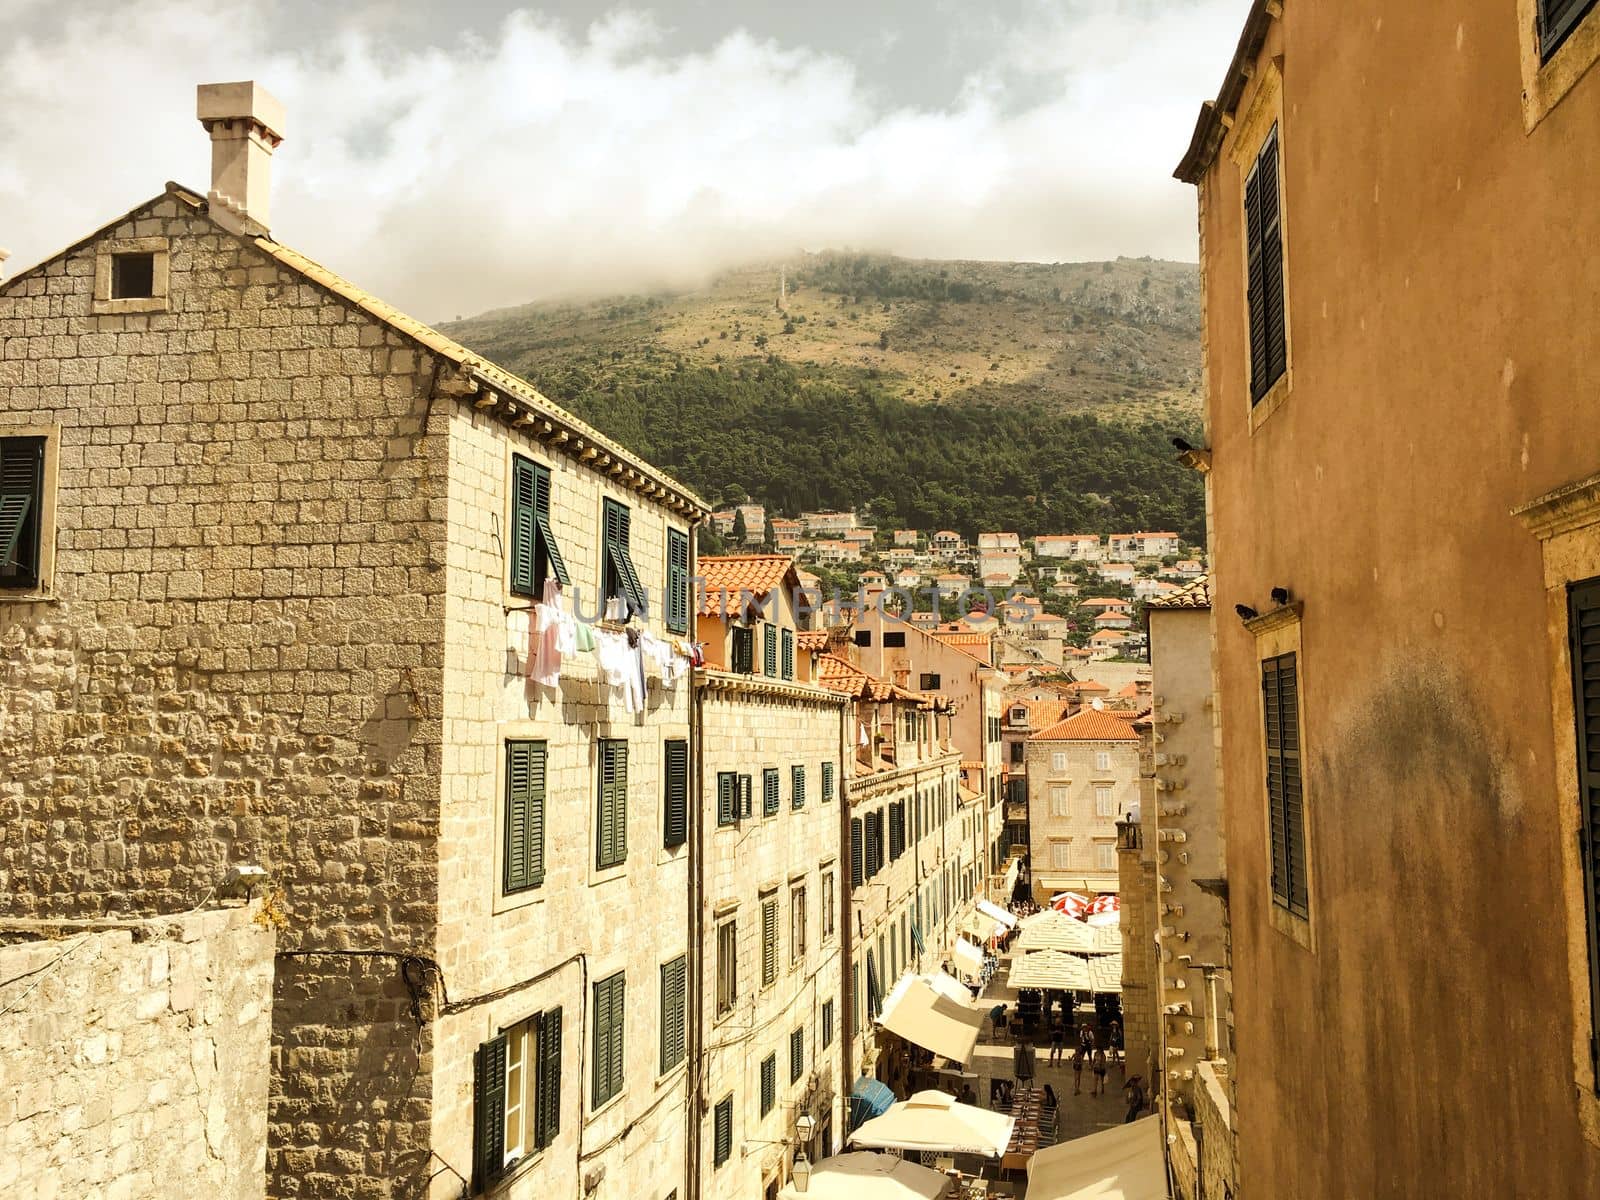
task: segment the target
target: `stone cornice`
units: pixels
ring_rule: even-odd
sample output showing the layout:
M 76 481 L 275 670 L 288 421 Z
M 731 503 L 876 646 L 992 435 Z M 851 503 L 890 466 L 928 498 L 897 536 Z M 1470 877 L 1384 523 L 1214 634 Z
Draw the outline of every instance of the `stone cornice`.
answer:
M 1245 629 L 1257 637 L 1301 622 L 1304 602 L 1297 600 L 1244 622 Z
M 767 676 L 729 672 L 711 668 L 695 668 L 693 676 L 694 686 L 701 691 L 801 701 L 838 708 L 846 707 L 850 700 L 849 696 L 826 689 L 805 684 L 773 679 Z
M 1600 473 L 1562 486 L 1511 510 L 1511 514 L 1521 520 L 1536 537 L 1543 540 L 1600 522 Z

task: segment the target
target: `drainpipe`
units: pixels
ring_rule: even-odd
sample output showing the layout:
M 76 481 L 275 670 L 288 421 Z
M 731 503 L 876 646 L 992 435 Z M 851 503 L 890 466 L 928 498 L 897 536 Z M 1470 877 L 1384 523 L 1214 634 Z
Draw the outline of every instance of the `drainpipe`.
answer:
M 704 901 L 704 801 L 703 690 L 695 687 L 691 668 L 689 741 L 693 776 L 688 815 L 692 857 L 689 872 L 689 926 L 692 950 L 689 957 L 688 1018 L 691 1040 L 686 1102 L 686 1200 L 699 1200 L 701 1192 L 700 1143 L 704 1054 L 704 980 L 705 976 Z M 690 603 L 690 641 L 696 640 L 698 603 L 691 587 Z M 697 526 L 690 526 L 691 580 L 696 576 Z
M 840 1015 L 841 1043 L 841 1073 L 839 1125 L 835 1132 L 836 1144 L 842 1146 L 849 1131 L 849 1096 L 854 1080 L 853 1046 L 857 1031 L 855 1025 L 856 999 L 853 976 L 854 920 L 854 892 L 850 853 L 851 814 L 848 781 L 853 775 L 855 753 L 854 736 L 855 704 L 848 701 L 840 707 L 840 771 L 839 784 L 840 848 L 837 893 L 840 905 L 839 926 L 841 961 L 841 991 L 844 1007 Z

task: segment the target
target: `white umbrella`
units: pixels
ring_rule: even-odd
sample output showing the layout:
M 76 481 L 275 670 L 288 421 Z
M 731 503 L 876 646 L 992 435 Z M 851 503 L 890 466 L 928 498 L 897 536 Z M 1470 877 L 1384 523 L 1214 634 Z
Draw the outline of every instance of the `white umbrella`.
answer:
M 893 1105 L 882 1115 L 864 1123 L 848 1136 L 850 1145 L 928 1152 L 967 1153 L 996 1158 L 1003 1154 L 1010 1141 L 1014 1126 L 1014 1117 L 961 1103 L 946 1093 L 931 1090 L 917 1093 L 906 1100 Z
M 1028 1163 L 1028 1200 L 1166 1200 L 1167 1183 L 1158 1118 L 1149 1117 L 1039 1150 Z
M 792 1182 L 779 1193 L 780 1200 L 814 1200 L 934 1200 L 945 1195 L 952 1181 L 941 1172 L 912 1163 L 896 1156 L 866 1152 L 848 1152 L 824 1159 L 812 1167 L 807 1191 L 801 1194 Z
M 1048 949 L 1080 954 L 1096 953 L 1096 931 L 1081 921 L 1054 910 L 1047 909 L 1024 920 L 1012 950 L 1023 952 Z
M 1040 950 L 1014 959 L 1008 972 L 1008 985 L 1014 989 L 1090 990 L 1091 982 L 1088 967 L 1084 959 L 1057 950 Z

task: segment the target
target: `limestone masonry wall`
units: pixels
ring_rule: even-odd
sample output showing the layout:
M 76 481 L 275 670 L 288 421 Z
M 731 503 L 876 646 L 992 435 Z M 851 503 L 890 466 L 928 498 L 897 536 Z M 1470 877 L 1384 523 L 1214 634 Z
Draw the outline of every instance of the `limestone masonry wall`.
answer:
M 264 1196 L 274 935 L 255 918 L 260 906 L 243 906 L 125 924 L 2 922 L 0 930 L 0 1023 L 0 1194 L 40 1200 L 143 1200 L 182 1194 L 218 1200 L 253 1200 Z

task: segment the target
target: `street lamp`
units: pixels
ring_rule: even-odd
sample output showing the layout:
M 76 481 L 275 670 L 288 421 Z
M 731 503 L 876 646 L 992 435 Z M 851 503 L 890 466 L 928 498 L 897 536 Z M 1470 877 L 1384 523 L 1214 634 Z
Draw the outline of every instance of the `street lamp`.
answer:
M 798 1140 L 803 1143 L 809 1142 L 814 1134 L 816 1122 L 813 1116 L 808 1113 L 803 1113 L 797 1118 L 795 1127 Z
M 812 1166 L 802 1149 L 798 1154 L 792 1168 L 792 1178 L 796 1191 L 800 1193 L 807 1193 L 812 1172 Z

